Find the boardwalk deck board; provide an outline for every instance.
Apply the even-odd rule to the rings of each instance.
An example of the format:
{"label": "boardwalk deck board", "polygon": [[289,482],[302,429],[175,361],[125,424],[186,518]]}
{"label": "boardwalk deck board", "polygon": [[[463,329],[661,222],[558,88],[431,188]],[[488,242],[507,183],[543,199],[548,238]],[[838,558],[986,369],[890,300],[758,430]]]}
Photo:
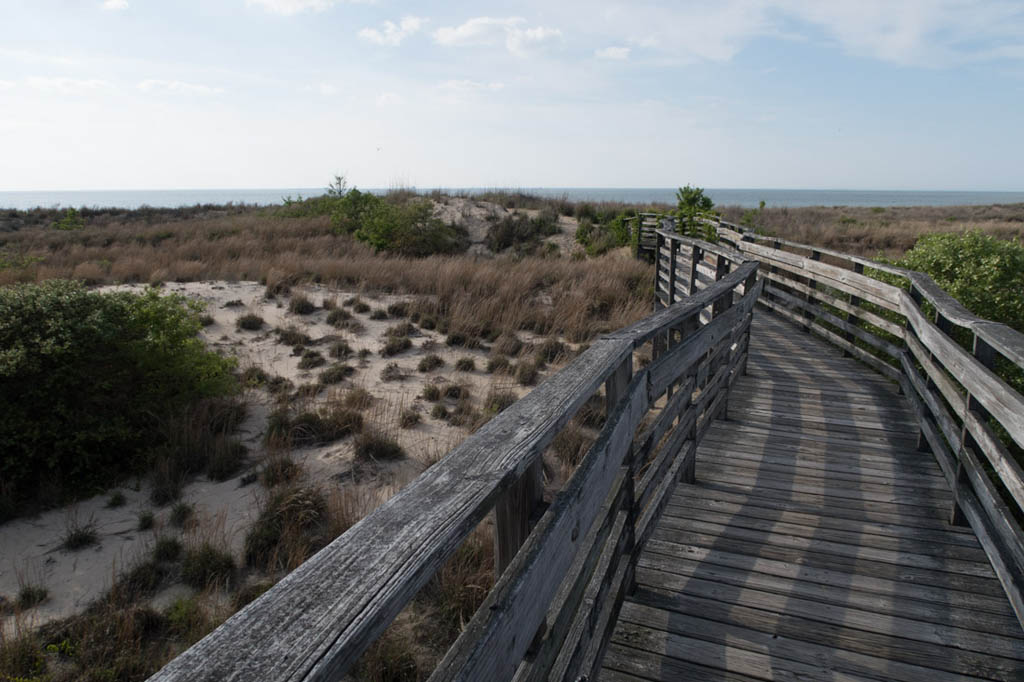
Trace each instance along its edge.
{"label": "boardwalk deck board", "polygon": [[978,541],[970,531],[947,523],[953,497],[932,455],[916,451],[918,433],[914,416],[895,384],[789,321],[760,310],[755,315],[747,372],[735,385],[726,420],[713,424],[697,451],[695,483],[678,485],[637,561],[637,590],[625,600],[603,663],[602,680],[923,680],[1024,679],[1024,634]]}

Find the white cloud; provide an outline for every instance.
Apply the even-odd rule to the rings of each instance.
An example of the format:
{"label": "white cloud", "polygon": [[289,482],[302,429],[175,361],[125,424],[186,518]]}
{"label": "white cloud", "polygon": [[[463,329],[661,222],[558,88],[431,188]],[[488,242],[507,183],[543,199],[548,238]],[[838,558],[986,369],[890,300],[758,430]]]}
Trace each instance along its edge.
{"label": "white cloud", "polygon": [[288,16],[307,11],[323,11],[337,4],[337,0],[246,0],[246,4],[250,6],[259,6],[272,13]]}
{"label": "white cloud", "polygon": [[377,96],[376,101],[376,105],[381,108],[387,108],[396,107],[404,104],[404,98],[396,92],[384,92]]}
{"label": "white cloud", "polygon": [[107,89],[111,87],[108,82],[96,79],[78,79],[59,77],[29,77],[25,81],[30,88],[49,94],[74,95],[86,94]]}
{"label": "white cloud", "polygon": [[595,57],[602,59],[613,60],[625,60],[629,58],[631,50],[629,47],[614,46],[610,46],[602,49],[595,50]]}
{"label": "white cloud", "polygon": [[498,18],[494,17],[474,17],[458,26],[440,28],[432,35],[438,44],[446,46],[484,46],[497,44],[504,42],[506,48],[513,54],[523,55],[530,46],[535,46],[560,38],[562,34],[560,30],[543,26],[527,28],[522,27],[527,21],[521,17]]}
{"label": "white cloud", "polygon": [[212,95],[219,94],[223,92],[222,88],[184,82],[155,79],[149,79],[139,82],[137,87],[141,92],[150,93],[180,95]]}
{"label": "white cloud", "polygon": [[486,83],[469,80],[460,80],[455,79],[446,81],[439,84],[442,89],[461,92],[484,91],[496,92],[504,88],[504,83],[500,82],[490,82]]}
{"label": "white cloud", "polygon": [[309,92],[315,92],[325,96],[332,96],[338,94],[339,88],[333,84],[327,83],[321,83],[313,85],[303,86],[302,91]]}
{"label": "white cloud", "polygon": [[12,89],[17,85],[11,81],[0,80],[0,91],[4,91]]}
{"label": "white cloud", "polygon": [[104,0],[100,7],[105,10],[123,10],[128,8],[128,4],[127,0]]}
{"label": "white cloud", "polygon": [[404,16],[397,25],[391,21],[384,21],[381,29],[365,28],[359,31],[358,36],[363,39],[379,45],[394,47],[400,45],[403,40],[419,31],[422,27],[426,20],[415,16]]}

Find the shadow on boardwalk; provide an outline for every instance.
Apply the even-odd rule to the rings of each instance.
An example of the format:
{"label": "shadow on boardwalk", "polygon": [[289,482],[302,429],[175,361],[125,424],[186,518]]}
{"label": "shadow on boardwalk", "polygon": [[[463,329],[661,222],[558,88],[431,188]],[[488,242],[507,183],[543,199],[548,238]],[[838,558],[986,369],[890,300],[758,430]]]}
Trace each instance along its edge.
{"label": "shadow on boardwalk", "polygon": [[856,679],[905,680],[1021,679],[1024,674],[1024,636],[981,548],[971,531],[946,523],[953,500],[932,456],[916,451],[916,422],[891,383],[791,324],[759,311],[755,318],[748,372],[735,386],[726,421],[715,423],[698,450],[696,485],[680,485],[639,559],[636,590],[623,606],[601,679],[702,680]]}

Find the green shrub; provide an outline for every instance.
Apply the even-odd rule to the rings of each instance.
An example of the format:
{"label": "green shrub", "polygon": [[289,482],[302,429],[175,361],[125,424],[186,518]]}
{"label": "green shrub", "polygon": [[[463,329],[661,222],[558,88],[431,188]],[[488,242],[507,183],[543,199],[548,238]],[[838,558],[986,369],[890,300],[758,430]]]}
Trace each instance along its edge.
{"label": "green shrub", "polygon": [[355,369],[351,366],[346,364],[336,364],[320,373],[319,382],[322,384],[336,384],[341,382],[348,377],[355,373]]}
{"label": "green shrub", "polygon": [[280,343],[291,346],[303,346],[312,343],[312,339],[310,337],[293,326],[275,329],[277,335]]}
{"label": "green shrub", "polygon": [[214,583],[229,583],[233,577],[235,568],[234,561],[230,554],[215,547],[209,543],[205,542],[198,547],[187,551],[183,559],[181,570],[182,580],[188,585],[196,589],[203,589]]}
{"label": "green shrub", "polygon": [[543,209],[536,217],[531,218],[525,214],[519,213],[511,214],[489,226],[485,243],[490,250],[498,252],[514,246],[518,252],[531,253],[544,237],[559,233],[557,213],[550,209]]}
{"label": "green shrub", "polygon": [[401,412],[399,423],[402,428],[411,428],[420,423],[421,419],[419,412],[413,409],[406,409]]}
{"label": "green shrub", "polygon": [[265,570],[293,567],[326,544],[327,501],[319,489],[309,486],[291,486],[276,491],[270,496],[245,539],[245,561],[247,565]]}
{"label": "green shrub", "polygon": [[443,359],[439,356],[435,354],[430,354],[422,358],[418,364],[418,371],[423,372],[429,372],[444,365]]}
{"label": "green shrub", "polygon": [[160,537],[157,541],[154,547],[153,556],[154,560],[167,562],[177,560],[181,553],[183,548],[181,542],[177,538],[171,537]]}
{"label": "green shrub", "polygon": [[354,232],[354,236],[379,251],[387,251],[409,256],[423,256],[442,253],[457,253],[465,250],[469,244],[465,228],[446,224],[433,216],[433,203],[424,198],[399,202],[378,199],[364,215],[362,225]]}
{"label": "green shrub", "polygon": [[177,295],[162,297],[152,289],[143,294],[90,292],[75,282],[56,281],[0,287],[0,405],[0,478],[17,491],[20,500],[37,499],[40,487],[59,487],[63,496],[86,493],[122,476],[145,469],[144,452],[153,446],[158,416],[178,411],[201,398],[231,393],[237,389],[233,361],[206,350],[198,334],[200,305]]}
{"label": "green shrub", "polygon": [[333,308],[327,316],[326,321],[329,324],[335,327],[341,328],[344,324],[352,319],[352,314],[342,308]]}
{"label": "green shrub", "polygon": [[435,384],[426,384],[423,388],[422,394],[425,400],[432,402],[435,402],[439,400],[441,396],[441,390],[439,386]]}
{"label": "green shrub", "polygon": [[255,331],[261,329],[264,324],[264,321],[262,317],[253,313],[248,313],[238,318],[236,322],[237,329],[244,330]]}
{"label": "green shrub", "polygon": [[179,528],[184,527],[187,522],[194,516],[194,506],[184,501],[179,501],[172,509],[169,518],[171,524]]}
{"label": "green shrub", "polygon": [[304,295],[297,294],[291,298],[288,308],[289,312],[300,315],[307,315],[312,313],[317,310],[316,305]]}
{"label": "green shrub", "polygon": [[897,264],[902,267],[927,273],[944,290],[978,316],[1003,323],[1024,333],[1024,244],[1015,240],[1002,240],[976,230],[957,234],[930,234],[922,236]]}
{"label": "green shrub", "polygon": [[68,208],[60,219],[54,222],[51,226],[55,229],[65,231],[72,231],[79,230],[85,227],[84,220],[79,212],[73,208]]}
{"label": "green shrub", "polygon": [[356,460],[368,461],[393,460],[401,459],[406,456],[404,451],[396,441],[385,434],[375,429],[367,429],[356,437],[354,456]]}
{"label": "green shrub", "polygon": [[322,366],[326,364],[326,360],[320,352],[312,350],[305,350],[302,354],[301,358],[298,364],[298,368],[304,370],[313,369]]}
{"label": "green shrub", "polygon": [[407,350],[412,347],[412,340],[407,336],[392,336],[390,335],[386,337],[384,345],[380,348],[380,354],[385,357],[393,356]]}
{"label": "green shrub", "polygon": [[475,371],[476,368],[475,363],[475,359],[472,357],[461,357],[456,362],[455,367],[456,371],[469,372]]}

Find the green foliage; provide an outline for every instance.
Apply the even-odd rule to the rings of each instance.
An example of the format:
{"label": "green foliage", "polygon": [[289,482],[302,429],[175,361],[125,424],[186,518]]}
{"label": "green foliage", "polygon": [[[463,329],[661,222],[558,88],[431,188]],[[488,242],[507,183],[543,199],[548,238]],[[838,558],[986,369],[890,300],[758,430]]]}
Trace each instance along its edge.
{"label": "green foliage", "polygon": [[455,253],[464,251],[468,244],[467,235],[464,229],[448,224],[433,216],[433,206],[429,199],[417,199],[396,203],[383,199],[378,199],[373,208],[366,213],[359,228],[355,230],[354,236],[377,250],[411,256],[424,256],[441,253]]}
{"label": "green foliage", "polygon": [[588,216],[580,217],[575,237],[577,242],[584,246],[588,255],[595,256],[601,255],[612,248],[629,245],[631,240],[631,230],[627,221],[636,211],[625,211],[613,216],[603,223],[596,223]]}
{"label": "green foliage", "polygon": [[712,226],[707,224],[704,219],[713,217],[716,215],[713,211],[714,204],[710,197],[706,196],[702,188],[687,185],[678,189],[676,196],[678,202],[677,209],[678,231],[688,236],[709,241],[717,241],[717,235]]}
{"label": "green foliage", "polygon": [[204,589],[215,582],[221,584],[230,582],[234,576],[235,564],[232,555],[205,542],[197,547],[186,552],[182,562],[181,571],[182,580],[188,585],[196,589]]}
{"label": "green foliage", "polygon": [[739,223],[746,227],[756,230],[759,226],[759,222],[766,205],[764,200],[761,200],[757,209],[749,209],[743,213]]}
{"label": "green foliage", "polygon": [[1002,240],[976,230],[957,234],[929,234],[920,238],[915,245],[897,264],[902,267],[927,273],[944,290],[978,316],[1006,324],[1024,333],[1024,244],[1015,240]]}
{"label": "green foliage", "polygon": [[80,230],[86,226],[83,218],[79,212],[73,208],[68,208],[60,219],[53,222],[52,227],[59,230],[68,231]]}
{"label": "green foliage", "polygon": [[112,479],[145,468],[144,453],[154,445],[157,418],[206,397],[232,393],[237,387],[232,372],[236,363],[207,350],[198,335],[200,305],[175,295],[162,297],[152,289],[143,294],[89,292],[79,283],[57,280],[0,288],[0,405],[0,479],[10,484],[22,500],[35,498],[42,487],[58,486],[66,496],[72,484],[76,495],[109,485]]}
{"label": "green foliage", "polygon": [[523,213],[513,213],[496,222],[489,226],[486,241],[487,246],[491,251],[499,252],[514,246],[519,253],[532,253],[543,238],[559,232],[557,213],[550,209],[546,209],[539,212],[537,216],[532,218]]}

